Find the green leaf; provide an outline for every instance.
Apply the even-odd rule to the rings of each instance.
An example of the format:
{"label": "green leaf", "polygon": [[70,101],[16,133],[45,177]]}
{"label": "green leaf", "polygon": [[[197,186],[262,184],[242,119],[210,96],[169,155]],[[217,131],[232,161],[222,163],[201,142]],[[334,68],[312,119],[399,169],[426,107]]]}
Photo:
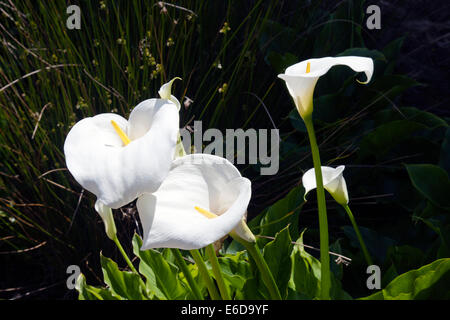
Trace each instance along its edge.
{"label": "green leaf", "polygon": [[419,249],[415,247],[408,245],[403,245],[401,246],[393,246],[388,249],[387,254],[387,260],[392,262],[395,267],[396,272],[401,273],[417,268],[421,266],[424,260],[425,256],[423,252]]}
{"label": "green leaf", "polygon": [[367,297],[361,298],[365,300],[412,300],[435,299],[450,299],[450,291],[448,290],[450,283],[450,258],[443,258],[435,261],[418,269],[412,270],[401,275],[396,278],[384,289]]}
{"label": "green leaf", "polygon": [[[208,294],[206,285],[203,279],[200,275],[199,273],[198,266],[194,263],[187,263],[187,267],[189,272],[192,276],[200,291],[202,296],[207,296]],[[190,285],[183,272],[181,270],[178,274],[178,278],[183,282],[185,288],[190,288]],[[184,298],[187,300],[196,300],[198,299],[192,291],[193,290],[188,290],[188,295]]]}
{"label": "green leaf", "polygon": [[415,164],[413,165],[405,165],[412,183],[415,188],[427,199],[440,208],[450,208],[450,182],[446,171],[436,165],[428,164]]}
{"label": "green leaf", "polygon": [[94,287],[86,284],[86,280],[83,274],[80,274],[77,280],[76,288],[79,293],[78,300],[122,300],[122,298],[114,293],[110,288],[104,288]]}
{"label": "green leaf", "polygon": [[379,125],[393,121],[400,120],[406,120],[415,122],[423,125],[430,129],[435,128],[441,126],[447,127],[448,126],[445,120],[433,114],[419,109],[414,107],[403,107],[399,108],[391,108],[384,110],[382,110],[375,114],[374,119],[376,124]]}
{"label": "green leaf", "polygon": [[435,258],[442,258],[450,256],[450,225],[446,225],[439,220],[434,218],[430,218],[426,219],[419,217],[415,218],[423,222],[439,236],[440,244]]}
{"label": "green leaf", "polygon": [[100,254],[100,259],[103,272],[104,278],[105,283],[109,286],[112,291],[118,295],[126,299],[133,300],[141,300],[146,299],[145,292],[145,285],[140,277],[136,274],[132,272],[124,271],[120,271],[117,265],[113,260],[106,257]]}
{"label": "green leaf", "polygon": [[262,280],[257,277],[252,277],[246,281],[241,291],[236,291],[236,300],[269,300],[270,298],[269,294],[262,281]]}
{"label": "green leaf", "polygon": [[287,297],[288,291],[287,293],[288,282],[290,278],[291,262],[292,264],[290,257],[293,246],[291,242],[291,238],[289,232],[289,225],[283,229],[283,230],[276,234],[275,239],[267,244],[266,245],[263,250],[263,256],[266,261],[268,266],[271,271],[283,299]]}
{"label": "green leaf", "polygon": [[382,156],[395,146],[409,138],[411,134],[421,129],[427,128],[423,125],[412,121],[404,120],[400,120],[382,124],[363,138],[360,144],[360,151],[359,156],[362,158],[372,155],[378,157]]}
{"label": "green leaf", "polygon": [[[291,296],[303,299],[315,299],[320,296],[321,276],[321,262],[305,251],[303,244],[303,232],[300,237],[296,242],[292,251],[290,258],[292,262],[292,266],[289,283],[289,288],[296,292],[297,295],[290,293]],[[332,299],[352,299],[350,295],[343,290],[339,281],[335,277],[333,273],[331,273],[331,281],[332,285],[330,294]]]}
{"label": "green leaf", "polygon": [[249,262],[245,259],[247,259],[247,255],[245,251],[241,251],[234,254],[227,254],[224,256],[218,258],[219,264],[221,268],[222,273],[226,282],[230,285],[233,291],[241,291],[247,279],[251,278],[252,274]]}
{"label": "green leaf", "polygon": [[146,278],[146,288],[148,292],[149,292],[151,296],[155,296],[159,299],[166,299],[166,297],[162,291],[158,287],[155,274],[153,270],[149,264],[145,263],[141,256],[142,251],[139,250],[142,245],[142,241],[139,236],[135,234],[132,241],[133,245],[133,251],[136,256],[140,258],[139,268],[139,272]]}
{"label": "green leaf", "polygon": [[[304,195],[304,188],[301,186],[297,186],[290,191],[284,198],[278,201],[248,223],[251,230],[256,234],[262,234],[266,236],[273,236],[288,225],[291,238],[298,238],[298,217],[302,207],[305,202],[303,197]],[[258,238],[258,245],[264,246],[269,240],[266,239]]]}
{"label": "green leaf", "polygon": [[394,264],[391,264],[389,268],[385,271],[382,273],[381,286],[384,287],[397,277],[399,275]]}
{"label": "green leaf", "polygon": [[392,102],[386,99],[387,98],[392,99],[400,94],[406,90],[412,87],[420,85],[417,81],[409,77],[401,75],[382,75],[373,80],[373,81],[370,85],[371,90],[372,90],[384,98],[380,99],[380,103],[391,106]]}
{"label": "green leaf", "polygon": [[165,298],[169,300],[176,300],[185,299],[189,293],[189,291],[178,277],[178,268],[172,264],[165,260],[161,252],[152,249],[141,251],[142,241],[139,236],[135,233],[133,240],[134,253],[141,259],[139,269],[147,278],[147,287],[159,298]]}
{"label": "green leaf", "polygon": [[386,58],[388,62],[388,64],[384,72],[386,74],[392,74],[395,68],[396,63],[398,58],[401,53],[401,48],[403,44],[405,37],[401,37],[394,40],[385,46],[383,50],[383,53]]}
{"label": "green leaf", "polygon": [[[396,244],[394,240],[375,231],[365,227],[359,226],[360,232],[369,252],[376,261],[384,261],[388,248]],[[343,226],[342,229],[347,237],[350,239],[352,246],[356,248],[360,248],[360,244],[357,237],[353,227],[351,226]]]}
{"label": "green leaf", "polygon": [[[277,233],[275,239],[269,242],[263,249],[263,257],[267,264],[273,276],[282,297],[284,299],[288,297],[288,285],[291,267],[290,254],[292,250],[292,245],[289,233],[289,226],[286,226],[283,230]],[[259,270],[253,259],[250,259],[251,271],[251,277],[247,279],[241,291],[236,294],[236,299],[257,300],[267,300],[271,298],[268,290],[264,283]]]}
{"label": "green leaf", "polygon": [[316,259],[305,251],[303,245],[303,232],[298,240],[297,240],[290,257],[292,262],[292,268],[290,278],[289,287],[299,294],[305,299],[314,299],[320,295],[321,266],[320,261]]}

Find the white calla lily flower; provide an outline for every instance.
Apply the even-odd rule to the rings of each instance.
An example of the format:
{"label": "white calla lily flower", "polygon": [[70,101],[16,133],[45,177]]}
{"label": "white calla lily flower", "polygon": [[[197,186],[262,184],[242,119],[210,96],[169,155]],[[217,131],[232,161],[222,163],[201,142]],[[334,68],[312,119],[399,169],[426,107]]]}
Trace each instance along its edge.
{"label": "white calla lily flower", "polygon": [[315,59],[309,59],[298,63],[291,66],[286,69],[284,74],[277,75],[280,78],[285,80],[288,90],[294,101],[300,115],[303,119],[311,115],[313,110],[313,94],[317,82],[320,77],[328,72],[331,67],[338,65],[345,65],[357,72],[364,72],[367,78],[366,82],[359,82],[362,83],[368,83],[371,79],[373,72],[373,62],[372,58],[353,56],[345,56],[341,57],[327,57]]}
{"label": "white calla lily flower", "polygon": [[168,173],[173,159],[179,130],[179,116],[178,107],[170,94],[170,89],[163,86],[165,95],[169,94],[169,98],[157,99],[148,99],[138,104],[132,111],[128,120],[116,114],[106,113],[83,119],[75,124],[67,135],[64,146],[64,150],[67,167],[77,182],[81,184],[83,188],[95,194],[100,202],[107,207],[115,209],[127,204],[146,192],[150,193],[156,191]]}
{"label": "white calla lily flower", "polygon": [[254,237],[248,229],[243,221],[251,196],[251,182],[246,178],[242,177],[238,170],[227,160],[217,156],[205,154],[192,154],[174,160],[170,172],[157,191],[152,194],[145,194],[138,198],[137,207],[143,228],[144,236],[142,250],[153,248],[177,248],[189,250],[202,248],[220,239],[229,233],[234,232],[248,241],[254,241]]}
{"label": "white calla lily flower", "polygon": [[[324,187],[340,205],[347,205],[349,201],[348,193],[346,183],[344,178],[343,173],[345,166],[340,166],[336,168],[321,166]],[[308,192],[316,188],[316,180],[314,168],[312,168],[305,172],[302,178],[302,182],[305,189],[305,199]]]}

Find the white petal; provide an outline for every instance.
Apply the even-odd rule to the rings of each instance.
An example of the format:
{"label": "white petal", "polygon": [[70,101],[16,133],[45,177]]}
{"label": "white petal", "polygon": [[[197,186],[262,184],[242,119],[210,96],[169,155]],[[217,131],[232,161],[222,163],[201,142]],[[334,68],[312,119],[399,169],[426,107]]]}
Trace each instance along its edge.
{"label": "white petal", "polygon": [[165,84],[163,84],[158,92],[162,100],[163,99],[171,101],[177,106],[178,110],[182,109],[181,108],[181,105],[177,98],[171,94],[172,86],[173,82],[176,80],[182,80],[181,78],[177,77],[174,78]]}
{"label": "white petal", "polygon": [[116,228],[115,223],[113,217],[111,208],[105,206],[102,202],[97,200],[95,204],[95,209],[101,217],[104,223],[105,227],[105,231],[108,237],[113,241],[116,236]]}
{"label": "white petal", "polygon": [[289,92],[293,99],[298,111],[302,118],[311,115],[313,108],[313,95],[315,87],[319,77],[304,77],[292,75],[285,74],[281,74],[277,76],[285,81],[287,88]]}
{"label": "white petal", "polygon": [[[343,177],[343,172],[346,166],[340,166],[336,168],[322,166],[322,178],[324,187],[333,197],[338,203],[343,204],[347,204],[349,199],[348,198],[348,193],[345,180]],[[305,172],[302,178],[302,182],[305,189],[305,197],[308,192],[316,188],[316,181],[314,167]]]}
{"label": "white petal", "polygon": [[[179,124],[179,116],[177,108],[173,103],[160,99],[150,99],[139,104],[133,111],[129,123],[123,118],[114,114],[102,114],[81,120],[72,128],[67,136],[64,147],[67,167],[76,180],[87,190],[95,194],[100,202],[111,208],[118,208],[132,201],[145,192],[155,192],[169,171],[171,162],[174,154]],[[123,130],[129,134],[132,140],[125,148],[111,124],[111,120],[115,121]]]}
{"label": "white petal", "polygon": [[[240,222],[246,211],[251,195],[251,184],[249,180],[240,176],[239,171],[225,159],[211,155],[201,154],[193,154],[175,160],[169,174],[156,193],[140,196],[137,202],[138,210],[144,231],[143,249],[164,247],[185,249],[187,250],[201,248],[220,239],[227,234]],[[195,210],[195,205],[221,216],[209,219]],[[229,193],[233,189],[233,194],[226,198],[227,210],[222,202],[224,197],[220,194]]]}

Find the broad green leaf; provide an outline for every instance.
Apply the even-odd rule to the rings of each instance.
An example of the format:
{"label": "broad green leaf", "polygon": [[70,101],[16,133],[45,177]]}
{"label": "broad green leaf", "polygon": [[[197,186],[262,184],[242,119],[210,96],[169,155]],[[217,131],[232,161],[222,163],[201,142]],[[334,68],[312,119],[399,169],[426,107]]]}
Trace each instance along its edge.
{"label": "broad green leaf", "polygon": [[263,256],[267,263],[269,268],[271,271],[283,299],[287,298],[287,289],[290,276],[291,266],[291,261],[290,257],[293,246],[291,242],[288,226],[283,229],[283,230],[276,234],[275,239],[267,244],[266,245],[263,250]]}
{"label": "broad green leaf", "polygon": [[447,172],[438,166],[430,164],[415,164],[413,165],[405,165],[412,183],[415,188],[427,199],[440,208],[450,208],[450,181]]}
{"label": "broad green leaf", "polygon": [[219,262],[225,280],[232,287],[233,291],[238,290],[238,291],[242,290],[246,280],[252,277],[252,273],[251,271],[249,262],[247,260],[247,256],[246,252],[242,251],[235,254],[227,254],[224,256],[218,258]]}
{"label": "broad green leaf", "polygon": [[[289,225],[289,230],[291,238],[298,238],[298,217],[302,207],[305,202],[303,198],[304,192],[304,188],[301,186],[297,186],[290,191],[284,198],[278,201],[248,223],[251,230],[256,234],[261,234],[265,236],[275,236],[275,234]],[[263,247],[269,241],[266,239],[258,238],[258,243]]]}
{"label": "broad green leaf", "polygon": [[[201,292],[202,296],[207,296],[208,294],[206,286],[202,278],[199,273],[197,265],[194,263],[187,263],[187,267],[189,272],[192,276],[194,280]],[[185,277],[184,273],[181,270],[178,274],[178,278],[183,282],[186,288],[190,288],[190,285]],[[197,298],[192,291],[193,290],[189,290],[187,295],[185,299],[188,300],[197,300]]]}
{"label": "broad green leaf", "polygon": [[86,280],[83,274],[80,274],[77,280],[76,288],[79,293],[78,300],[122,300],[122,298],[114,293],[110,288],[100,288],[91,286],[86,284]]}
{"label": "broad green leaf", "polygon": [[370,155],[380,157],[387,153],[390,149],[409,138],[411,134],[427,127],[423,125],[409,120],[399,120],[383,124],[378,127],[363,138],[360,144],[360,152],[359,154],[360,158],[364,158]]}
{"label": "broad green leaf", "polygon": [[[283,299],[287,298],[288,294],[288,282],[289,280],[291,267],[290,254],[292,250],[292,245],[288,227],[287,225],[283,230],[276,234],[275,239],[269,242],[263,249],[263,256],[274,278]],[[237,299],[264,300],[270,299],[270,294],[262,279],[258,268],[253,259],[250,259],[251,271],[252,277],[246,280],[241,292],[237,292],[236,297]]]}
{"label": "broad green leaf", "polygon": [[444,210],[435,205],[430,201],[421,197],[422,201],[418,204],[414,210],[414,212],[412,218],[413,221],[417,219],[425,219],[432,218],[442,213]]}
{"label": "broad green leaf", "polygon": [[447,127],[448,126],[445,120],[433,114],[419,109],[414,107],[402,107],[400,108],[391,108],[382,110],[375,114],[374,119],[376,124],[379,125],[393,121],[402,120],[406,120],[411,121],[422,124],[428,128],[433,128],[441,126]]}
{"label": "broad green leaf", "polygon": [[252,277],[246,281],[241,291],[236,291],[236,300],[269,300],[270,298],[269,294],[262,281],[259,277]]}
{"label": "broad green leaf", "polygon": [[396,63],[398,58],[401,53],[401,48],[403,44],[405,37],[401,37],[394,40],[385,46],[383,50],[383,53],[386,58],[388,62],[388,64],[384,72],[386,74],[392,74],[394,71]]}
{"label": "broad green leaf", "polygon": [[373,92],[376,93],[375,97],[382,97],[379,101],[380,104],[386,106],[386,105],[391,106],[392,102],[388,101],[387,98],[391,100],[406,90],[412,87],[419,85],[419,83],[413,79],[409,77],[401,75],[384,75],[377,77],[371,82],[370,87]]}
{"label": "broad green leaf", "polygon": [[[342,94],[343,90],[335,93],[329,94],[324,94],[314,99],[314,112],[313,114],[314,120],[321,124],[334,123],[342,118],[346,117],[349,111],[348,105],[351,103],[350,99]],[[352,84],[352,81],[347,82]],[[346,83],[344,86],[348,84]]]}
{"label": "broad green leaf", "polygon": [[[375,231],[365,227],[359,226],[359,228],[362,238],[363,238],[369,252],[376,261],[384,261],[388,248],[396,244],[394,240]],[[347,237],[350,239],[352,246],[356,248],[360,248],[360,244],[357,237],[353,227],[351,226],[343,226],[342,229]]]}
{"label": "broad green leaf", "polygon": [[[178,268],[165,260],[161,252],[151,249],[143,251],[139,249],[142,245],[142,241],[139,236],[135,233],[133,240],[135,248],[135,252],[141,260],[141,264],[146,264],[142,266],[143,273],[145,271],[151,282],[154,292],[159,294],[163,293],[165,298],[169,300],[176,300],[185,299],[189,293],[189,291],[180,280],[178,276]],[[159,293],[153,286],[154,284],[160,291]],[[154,275],[154,279],[151,270],[152,270]]]}
{"label": "broad green leaf", "polygon": [[145,285],[140,277],[136,274],[132,272],[124,271],[120,271],[116,263],[111,259],[104,257],[101,253],[100,257],[104,278],[105,283],[109,286],[112,291],[118,295],[126,299],[133,300],[142,300],[147,298],[145,295]]}
{"label": "broad green leaf", "polygon": [[132,241],[133,245],[133,251],[136,256],[140,258],[139,268],[139,272],[146,278],[146,288],[148,292],[149,292],[151,296],[155,296],[159,299],[166,299],[166,297],[162,291],[158,287],[155,274],[152,268],[146,262],[142,260],[140,248],[142,245],[142,241],[139,236],[135,234]]}
{"label": "broad green leaf", "polygon": [[387,270],[382,272],[381,285],[383,287],[387,286],[390,282],[396,278],[399,274],[396,269],[394,264],[391,264],[389,268]]}
{"label": "broad green leaf", "polygon": [[[304,250],[303,241],[303,232],[300,237],[296,242],[292,251],[290,258],[292,262],[292,266],[289,283],[289,288],[296,292],[296,295],[291,292],[290,295],[292,298],[311,299],[315,299],[319,297],[321,282],[321,262],[315,258]],[[331,294],[332,299],[343,299],[348,300],[353,298],[342,289],[340,282],[336,279],[333,273],[331,273],[331,281],[332,285],[330,294]]]}
{"label": "broad green leaf", "polygon": [[443,258],[435,261],[418,269],[412,270],[403,274],[402,274],[389,283],[386,288],[380,291],[362,299],[367,300],[412,300],[435,299],[450,299],[450,291],[448,290],[450,285],[450,258]]}
{"label": "broad green leaf", "polygon": [[439,236],[440,244],[435,258],[442,258],[450,256],[450,225],[445,224],[439,220],[434,218],[430,218],[426,219],[419,217],[415,218],[423,222]]}
{"label": "broad green leaf", "polygon": [[321,269],[320,261],[316,259],[305,251],[303,245],[303,232],[293,248],[290,258],[292,262],[292,268],[290,278],[289,287],[299,294],[305,299],[313,299],[319,296],[320,289]]}
{"label": "broad green leaf", "polygon": [[396,273],[401,273],[420,267],[423,263],[425,256],[423,252],[419,249],[408,245],[403,245],[401,246],[393,246],[388,249],[387,254],[387,260],[392,262],[395,267]]}

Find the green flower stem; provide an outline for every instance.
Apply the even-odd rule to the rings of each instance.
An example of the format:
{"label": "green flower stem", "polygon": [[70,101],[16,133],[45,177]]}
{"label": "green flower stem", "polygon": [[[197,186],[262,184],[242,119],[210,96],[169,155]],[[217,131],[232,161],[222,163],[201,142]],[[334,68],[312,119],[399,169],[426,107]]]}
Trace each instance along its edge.
{"label": "green flower stem", "polygon": [[361,247],[365,258],[368,265],[373,265],[373,262],[371,257],[368,251],[364,241],[361,235],[357,224],[352,213],[352,212],[347,204],[345,205],[343,205],[343,206],[349,217],[354,229],[359,241]]}
{"label": "green flower stem", "polygon": [[221,295],[223,300],[231,300],[228,290],[224,281],[220,267],[214,248],[213,244],[209,244],[206,248],[205,247],[206,253],[211,264],[213,273],[215,277]]}
{"label": "green flower stem", "polygon": [[138,274],[137,270],[135,268],[127,255],[119,241],[117,236],[116,236],[112,239],[118,248],[123,257],[127,264],[134,273]]}
{"label": "green flower stem", "polygon": [[188,268],[186,263],[179,249],[178,249],[173,248],[172,251],[176,260],[178,267],[180,268],[184,275],[195,297],[199,300],[204,300],[200,290],[197,285],[193,278],[191,273]]}
{"label": "green flower stem", "polygon": [[248,253],[252,256],[261,274],[263,281],[270,293],[271,299],[276,300],[282,300],[281,295],[271,272],[256,243],[248,242],[238,237],[233,236],[234,239],[240,243],[246,248]]}
{"label": "green flower stem", "polygon": [[201,254],[196,248],[195,250],[190,250],[190,254],[191,254],[198,268],[200,276],[202,276],[212,300],[221,300],[220,294],[219,293],[214,282],[210,276],[207,269],[206,265]]}
{"label": "green flower stem", "polygon": [[314,166],[315,170],[316,184],[319,218],[320,240],[320,250],[321,272],[321,299],[330,299],[331,278],[330,271],[329,245],[327,216],[325,194],[323,184],[319,149],[317,143],[311,114],[303,119],[305,123],[307,130],[310,142]]}

